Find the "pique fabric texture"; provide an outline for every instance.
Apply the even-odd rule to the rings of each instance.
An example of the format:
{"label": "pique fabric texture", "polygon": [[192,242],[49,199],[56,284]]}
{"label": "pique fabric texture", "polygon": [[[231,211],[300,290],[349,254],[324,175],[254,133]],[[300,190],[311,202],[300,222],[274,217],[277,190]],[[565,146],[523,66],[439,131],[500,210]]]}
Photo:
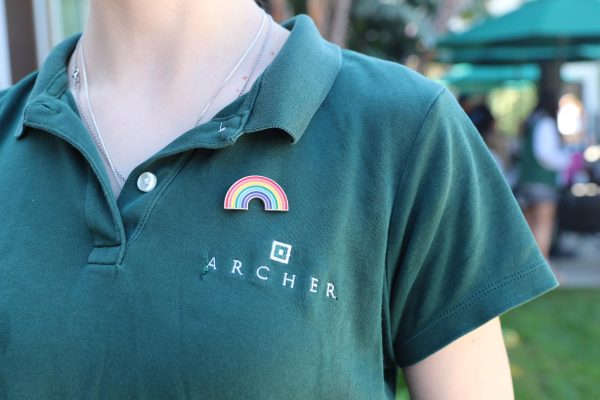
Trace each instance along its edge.
{"label": "pique fabric texture", "polygon": [[[396,369],[417,362],[494,317],[556,286],[556,281],[542,257],[510,191],[477,132],[446,90],[401,66],[342,49],[321,39],[310,17],[300,15],[283,24],[292,32],[284,47],[250,91],[219,112],[214,119],[188,131],[137,167],[128,179],[118,200],[114,198],[103,162],[78,115],[67,85],[66,64],[78,38],[70,38],[54,49],[42,68],[0,95],[0,399],[156,399],[393,399]],[[236,181],[254,175],[274,181],[286,196],[290,209],[267,213],[260,197],[250,201],[247,211],[223,207],[226,193]],[[147,171],[155,176],[157,185],[147,192],[138,189],[138,178]],[[258,184],[256,190],[267,197],[269,188]]]}

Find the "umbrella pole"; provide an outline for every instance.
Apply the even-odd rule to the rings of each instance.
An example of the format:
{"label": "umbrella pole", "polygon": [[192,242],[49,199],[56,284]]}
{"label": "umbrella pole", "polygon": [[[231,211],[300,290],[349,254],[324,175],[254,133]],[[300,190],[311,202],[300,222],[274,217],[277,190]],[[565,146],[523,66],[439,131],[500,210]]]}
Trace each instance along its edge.
{"label": "umbrella pole", "polygon": [[552,93],[557,100],[562,92],[562,82],[560,72],[563,62],[560,60],[544,61],[540,63],[541,74],[540,81],[538,88],[538,95],[542,96],[542,93]]}

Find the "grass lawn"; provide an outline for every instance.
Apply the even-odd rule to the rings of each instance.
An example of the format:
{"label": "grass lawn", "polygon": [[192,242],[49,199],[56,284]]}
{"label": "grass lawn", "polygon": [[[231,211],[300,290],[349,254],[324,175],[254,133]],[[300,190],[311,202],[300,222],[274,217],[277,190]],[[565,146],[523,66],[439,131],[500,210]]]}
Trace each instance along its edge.
{"label": "grass lawn", "polygon": [[584,400],[600,398],[600,290],[558,289],[506,314],[502,319],[512,369],[516,399],[537,399],[552,400],[557,399]]}
{"label": "grass lawn", "polygon": [[[558,289],[504,315],[502,321],[505,339],[508,348],[517,400],[565,400],[587,400],[600,398],[600,290]],[[409,399],[406,390],[399,387],[397,400]]]}

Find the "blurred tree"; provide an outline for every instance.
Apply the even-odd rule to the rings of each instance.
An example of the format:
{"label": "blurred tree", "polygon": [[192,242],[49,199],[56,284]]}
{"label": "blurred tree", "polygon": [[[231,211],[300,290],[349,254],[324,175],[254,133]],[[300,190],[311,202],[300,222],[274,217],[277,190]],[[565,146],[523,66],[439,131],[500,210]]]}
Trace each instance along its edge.
{"label": "blurred tree", "polygon": [[276,21],[280,22],[290,18],[293,14],[291,6],[287,0],[270,0],[272,7],[271,13]]}
{"label": "blurred tree", "polygon": [[328,40],[338,44],[343,47],[346,47],[348,27],[352,5],[352,0],[303,0],[299,1],[279,0],[258,0],[256,1],[269,11],[273,16],[276,21],[281,21],[286,19],[293,14],[302,13],[308,13],[313,19],[322,35]]}
{"label": "blurred tree", "polygon": [[410,55],[421,54],[432,47],[438,38],[446,33],[452,20],[468,20],[475,19],[487,14],[484,0],[355,0],[355,5],[352,16],[351,26],[350,47],[359,51],[380,57],[402,62]]}
{"label": "blurred tree", "polygon": [[478,19],[487,14],[485,4],[487,0],[256,0],[268,8],[276,20],[281,21],[294,14],[307,13],[312,17],[324,37],[344,47],[349,47],[355,50],[382,58],[403,62],[411,55],[419,54],[423,56],[425,51],[431,48],[439,37],[445,34],[451,21],[458,16],[463,20]]}
{"label": "blurred tree", "polygon": [[293,14],[291,5],[288,0],[256,0],[257,3],[269,13],[270,13],[275,21],[280,22],[290,18]]}
{"label": "blurred tree", "polygon": [[352,6],[352,0],[306,0],[306,7],[309,15],[312,17],[320,31],[325,38],[346,48],[348,26],[350,18],[350,14]]}

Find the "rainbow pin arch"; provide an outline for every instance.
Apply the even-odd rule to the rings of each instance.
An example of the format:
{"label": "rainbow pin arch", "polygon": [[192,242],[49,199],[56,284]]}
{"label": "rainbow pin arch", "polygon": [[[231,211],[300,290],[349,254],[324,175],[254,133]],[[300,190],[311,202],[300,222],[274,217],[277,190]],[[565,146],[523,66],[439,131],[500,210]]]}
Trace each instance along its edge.
{"label": "rainbow pin arch", "polygon": [[227,192],[224,202],[224,208],[228,210],[248,210],[249,204],[253,199],[260,199],[264,206],[265,211],[289,211],[288,199],[282,188],[273,180],[263,176],[256,175],[252,175],[240,179],[233,184]]}

